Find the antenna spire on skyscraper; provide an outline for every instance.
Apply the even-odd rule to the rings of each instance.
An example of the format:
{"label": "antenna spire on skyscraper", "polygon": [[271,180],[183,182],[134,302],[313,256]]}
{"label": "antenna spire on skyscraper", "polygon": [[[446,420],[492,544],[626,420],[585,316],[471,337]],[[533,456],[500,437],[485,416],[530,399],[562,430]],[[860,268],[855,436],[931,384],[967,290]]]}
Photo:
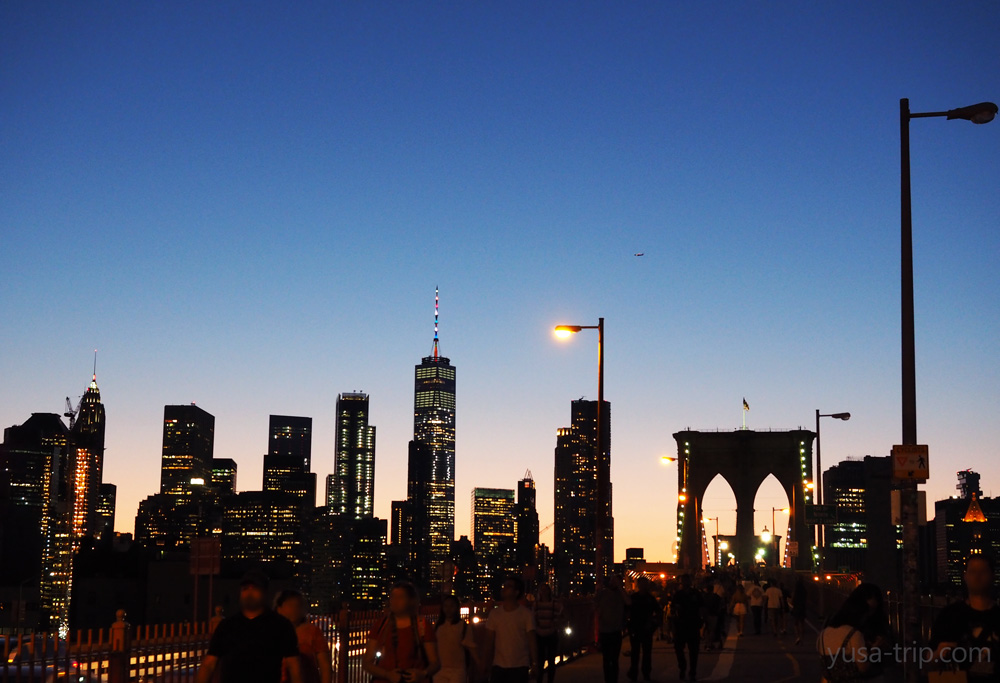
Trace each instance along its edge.
{"label": "antenna spire on skyscraper", "polygon": [[436,360],[439,356],[439,290],[436,285],[435,292],[434,340],[433,345],[433,356]]}
{"label": "antenna spire on skyscraper", "polygon": [[96,379],[96,371],[97,353],[97,349],[95,349],[94,352],[93,375],[92,376],[91,388],[95,389],[97,388]]}

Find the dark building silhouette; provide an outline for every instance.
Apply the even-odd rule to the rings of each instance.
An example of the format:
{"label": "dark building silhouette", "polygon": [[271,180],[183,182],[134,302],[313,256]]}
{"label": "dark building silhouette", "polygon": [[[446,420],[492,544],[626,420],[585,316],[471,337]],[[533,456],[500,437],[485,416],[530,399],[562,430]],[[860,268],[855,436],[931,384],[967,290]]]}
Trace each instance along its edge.
{"label": "dark building silhouette", "polygon": [[96,511],[96,517],[95,536],[99,538],[114,537],[114,528],[116,505],[117,488],[114,484],[106,483],[102,483],[99,490],[99,496]]}
{"label": "dark building silhouette", "polygon": [[455,569],[453,584],[454,594],[461,600],[469,600],[479,597],[476,582],[478,571],[477,558],[471,541],[468,536],[463,535],[453,543],[451,560]]}
{"label": "dark building silhouette", "polygon": [[[555,542],[554,546],[556,587],[560,593],[591,593],[595,590],[596,572],[596,516],[599,504],[597,486],[598,452],[595,446],[596,438],[597,401],[576,400],[571,403],[572,422],[570,427],[558,429],[555,453]],[[611,415],[610,403],[605,400],[602,411],[602,457],[610,459]],[[608,511],[604,542],[608,557],[613,557],[613,518],[611,512],[611,490],[603,503]]]}
{"label": "dark building silhouette", "polygon": [[237,473],[238,467],[235,460],[227,458],[213,458],[212,463],[211,488],[220,496],[235,495],[237,488]]}
{"label": "dark building silhouette", "polygon": [[188,405],[166,405],[164,411],[160,493],[181,497],[190,497],[194,488],[202,489],[210,481],[214,444],[214,416],[192,403]]}
{"label": "dark building silhouette", "polygon": [[408,518],[407,501],[392,501],[391,506],[390,529],[390,545],[397,547],[401,547],[405,546],[406,529],[408,522]]}
{"label": "dark building silhouette", "polygon": [[415,567],[419,574],[418,579],[425,589],[440,584],[440,569],[449,558],[454,537],[455,483],[456,370],[449,359],[440,355],[438,331],[438,297],[435,293],[435,329],[432,354],[424,358],[415,368],[414,421],[414,442],[422,445],[419,480],[410,480],[410,488],[419,487],[419,491],[409,497],[412,515],[420,520],[422,534],[413,533],[413,542],[421,547],[415,554],[420,556],[420,564]]}
{"label": "dark building silhouette", "polygon": [[303,558],[303,523],[300,501],[293,497],[270,491],[244,491],[227,499],[222,515],[222,559],[240,571],[264,565],[273,575],[290,576],[296,572]]}
{"label": "dark building silhouette", "polygon": [[409,441],[408,448],[407,483],[408,495],[405,507],[406,518],[401,527],[400,540],[406,552],[412,579],[425,591],[429,590],[432,574],[429,510],[430,481],[432,468],[432,450],[424,444],[416,441]]}
{"label": "dark building silhouette", "polygon": [[221,532],[222,510],[218,499],[210,489],[199,487],[187,495],[154,494],[141,501],[135,519],[135,540],[151,551],[156,558],[171,552],[188,549],[192,540],[201,537],[217,535]]}
{"label": "dark building silhouette", "polygon": [[[24,586],[21,595],[35,593],[40,604],[32,618],[42,627],[67,622],[69,605],[69,584],[71,580],[73,547],[71,531],[71,520],[74,498],[70,432],[58,414],[34,413],[24,424],[4,429],[4,442],[0,448],[0,585]],[[23,599],[18,604],[17,621],[26,624],[27,607]]]}
{"label": "dark building silhouette", "polygon": [[328,502],[333,508],[335,513],[357,520],[372,518],[374,505],[375,475],[375,450],[376,428],[369,424],[369,395],[362,393],[341,393],[337,401],[337,420],[335,466],[332,489],[328,493]]}
{"label": "dark building silhouette", "polygon": [[100,391],[96,382],[96,367],[95,372],[77,410],[71,431],[72,449],[70,466],[73,472],[73,483],[74,496],[72,516],[72,534],[78,539],[87,536],[98,536],[103,529],[98,520],[98,510],[103,473],[105,433],[105,409],[101,401]]}
{"label": "dark building silhouette", "polygon": [[268,491],[280,492],[297,497],[304,507],[311,509],[315,506],[316,492],[316,476],[311,469],[312,418],[306,417],[271,415],[269,419],[269,434],[268,451],[264,458],[263,483],[263,490]]}
{"label": "dark building silhouette", "polygon": [[1000,498],[982,497],[978,473],[967,470],[958,472],[959,483],[957,487],[960,495],[935,502],[935,515],[933,523],[936,549],[936,576],[938,584],[947,584],[956,589],[962,586],[962,574],[966,558],[972,554],[988,554],[996,557],[1000,556]]}
{"label": "dark building silhouette", "polygon": [[514,570],[514,489],[474,488],[472,496],[473,547],[475,551],[478,568],[477,585],[480,596],[486,598],[495,596],[505,578]]}
{"label": "dark building silhouette", "polygon": [[514,513],[515,561],[516,567],[520,570],[530,567],[535,568],[535,551],[539,541],[539,524],[536,503],[536,494],[535,483],[529,469],[518,483],[517,496]]}
{"label": "dark building silhouette", "polygon": [[384,602],[386,587],[386,550],[387,520],[371,517],[358,520],[350,520],[350,560],[347,564],[348,578],[348,593],[347,597],[352,605],[366,605],[372,608],[379,606]]}
{"label": "dark building silhouette", "polygon": [[824,503],[837,507],[837,523],[826,525],[825,536],[825,566],[830,569],[845,571],[864,571],[866,578],[883,586],[895,586],[899,562],[898,544],[902,541],[901,532],[892,522],[892,463],[890,457],[869,457],[845,460],[826,470],[823,475]]}

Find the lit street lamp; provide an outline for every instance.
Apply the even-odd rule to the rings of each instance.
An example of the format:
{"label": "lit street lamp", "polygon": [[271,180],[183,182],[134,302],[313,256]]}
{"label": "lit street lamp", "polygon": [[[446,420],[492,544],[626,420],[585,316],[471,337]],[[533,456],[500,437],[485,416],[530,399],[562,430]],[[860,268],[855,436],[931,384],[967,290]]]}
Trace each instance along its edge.
{"label": "lit street lamp", "polygon": [[[992,122],[998,112],[998,106],[990,101],[941,112],[910,113],[908,99],[903,97],[900,101],[901,221],[901,331],[902,445],[917,445],[915,370],[914,293],[910,172],[909,127],[911,118],[941,117],[967,120],[977,124]],[[903,561],[904,623],[903,640],[917,640],[920,634],[920,617],[918,607],[918,575],[917,482],[909,478],[901,483],[901,504],[903,535]],[[904,671],[906,683],[917,683],[920,673],[919,662],[912,662],[904,657]]]}
{"label": "lit street lamp", "polygon": [[596,329],[598,333],[598,391],[596,417],[596,435],[594,447],[596,455],[598,508],[596,512],[595,535],[595,567],[597,578],[605,578],[609,564],[606,554],[605,540],[607,525],[608,505],[608,492],[610,488],[610,467],[609,458],[604,458],[603,436],[604,350],[604,318],[600,317],[597,326],[573,325],[557,325],[554,331],[557,337],[565,339],[585,329]]}

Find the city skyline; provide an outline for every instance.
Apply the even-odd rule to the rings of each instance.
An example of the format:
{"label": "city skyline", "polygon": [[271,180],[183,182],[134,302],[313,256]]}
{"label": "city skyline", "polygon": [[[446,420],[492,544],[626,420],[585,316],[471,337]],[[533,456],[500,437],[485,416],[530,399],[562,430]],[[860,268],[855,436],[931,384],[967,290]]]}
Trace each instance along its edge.
{"label": "city skyline", "polygon": [[[5,326],[0,426],[21,425],[35,412],[63,413],[63,397],[84,394],[93,347],[101,349],[101,398],[107,409],[103,480],[118,485],[116,528],[128,531],[139,501],[158,490],[163,406],[196,403],[216,417],[214,458],[236,460],[241,491],[261,482],[269,414],[313,417],[312,467],[321,482],[333,471],[336,394],[361,387],[371,396],[370,422],[379,426],[375,516],[388,519],[390,501],[405,498],[407,445],[413,434],[412,369],[429,342],[429,290],[441,285],[448,355],[461,367],[461,413],[456,432],[456,489],[513,486],[526,468],[535,472],[541,528],[552,522],[552,447],[569,399],[597,397],[593,347],[582,339],[567,346],[551,339],[555,323],[607,321],[607,400],[614,404],[615,559],[628,547],[643,546],[649,559],[670,559],[674,507],[650,530],[650,507],[670,493],[677,473],[660,463],[678,429],[739,428],[744,395],[750,428],[812,428],[813,410],[852,412],[851,421],[823,426],[823,462],[887,453],[899,439],[899,97],[909,97],[914,111],[941,110],[997,98],[1000,56],[986,49],[1000,14],[996,4],[725,7],[641,5],[629,9],[509,6],[415,7],[404,5],[281,8],[108,5],[58,12],[16,1],[0,6],[0,93],[4,94],[1,222],[9,270],[0,294]],[[1000,382],[1000,312],[995,305],[1000,127],[930,119],[912,122],[919,440],[930,445],[929,501],[952,495],[955,470],[982,471],[985,494],[998,481],[995,388]],[[727,534],[727,497],[711,487],[705,499]],[[468,506],[459,504],[454,524],[468,529]]]}

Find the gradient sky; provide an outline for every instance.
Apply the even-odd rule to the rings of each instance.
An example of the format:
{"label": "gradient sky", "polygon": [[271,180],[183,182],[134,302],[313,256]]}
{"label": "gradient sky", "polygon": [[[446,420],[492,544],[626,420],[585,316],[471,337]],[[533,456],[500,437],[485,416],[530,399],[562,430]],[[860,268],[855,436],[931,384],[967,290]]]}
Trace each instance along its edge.
{"label": "gradient sky", "polygon": [[[852,411],[852,421],[824,424],[824,462],[887,452],[899,438],[899,97],[909,97],[915,112],[1000,100],[1000,3],[989,2],[549,3],[485,2],[5,2],[0,5],[0,314],[2,318],[0,425],[20,424],[33,412],[62,412],[65,395],[76,401],[89,381],[92,348],[99,348],[98,379],[108,413],[105,479],[119,485],[117,529],[131,532],[138,501],[158,489],[162,406],[194,401],[216,416],[216,455],[239,461],[239,489],[259,489],[269,413],[314,417],[313,463],[321,479],[333,469],[334,407],[339,391],[369,391],[377,439],[376,512],[387,517],[391,500],[405,496],[406,444],[412,433],[413,365],[431,351],[434,286],[441,286],[442,350],[458,368],[457,533],[468,533],[471,488],[512,485],[530,468],[537,479],[541,525],[551,523],[554,431],[569,422],[569,400],[596,394],[596,340],[592,334],[559,343],[550,334],[554,323],[607,323],[607,398],[612,402],[616,551],[643,545],[650,559],[669,559],[674,539],[675,472],[659,463],[679,428],[737,428],[746,395],[751,428],[812,426],[814,409]],[[950,496],[960,467],[981,470],[985,492],[1000,491],[1000,374],[997,290],[1000,256],[1000,121],[986,126],[927,118],[912,125],[920,441],[931,446],[930,498]],[[713,485],[705,512],[723,515],[722,533],[733,531],[732,495]],[[758,498],[758,527],[770,522],[769,507],[785,505],[780,489],[766,484]]]}

